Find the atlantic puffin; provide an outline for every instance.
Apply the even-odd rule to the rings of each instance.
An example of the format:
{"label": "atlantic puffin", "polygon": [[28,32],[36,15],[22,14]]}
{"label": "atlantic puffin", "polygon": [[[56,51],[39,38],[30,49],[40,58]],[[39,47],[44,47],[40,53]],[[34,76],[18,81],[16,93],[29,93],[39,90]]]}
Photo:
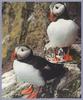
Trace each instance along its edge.
{"label": "atlantic puffin", "polygon": [[17,80],[21,82],[29,82],[27,83],[31,84],[29,88],[25,90],[24,90],[20,93],[25,94],[30,94],[31,92],[31,95],[36,95],[31,97],[33,97],[33,98],[37,96],[38,92],[34,92],[32,88],[33,85],[39,87],[43,87],[46,83],[46,82],[51,80],[55,78],[58,78],[59,76],[64,77],[62,76],[66,73],[67,69],[66,69],[63,64],[53,64],[49,62],[45,59],[39,56],[34,55],[32,49],[30,47],[22,45],[19,46],[18,45],[15,49],[15,53],[14,51],[13,57],[16,59],[13,61],[13,69],[14,69]]}
{"label": "atlantic puffin", "polygon": [[79,28],[79,27],[74,21],[70,19],[66,8],[66,2],[65,4],[63,3],[57,3],[53,6],[54,7],[50,6],[50,10],[49,19],[51,22],[48,26],[47,29],[47,33],[49,41],[50,42],[46,44],[44,50],[48,50],[50,47],[55,48],[57,47],[62,48],[67,48],[66,51],[67,51],[65,56],[71,57],[69,55],[69,49],[71,46],[76,40],[78,34]]}

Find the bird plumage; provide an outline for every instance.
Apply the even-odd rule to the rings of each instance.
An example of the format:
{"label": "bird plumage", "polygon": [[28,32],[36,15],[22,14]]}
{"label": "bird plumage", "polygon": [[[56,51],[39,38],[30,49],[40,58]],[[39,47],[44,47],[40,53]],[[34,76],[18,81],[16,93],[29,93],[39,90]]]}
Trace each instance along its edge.
{"label": "bird plumage", "polygon": [[79,27],[78,26],[75,22],[71,20],[59,19],[55,22],[50,23],[50,24],[47,29],[47,33],[50,41],[48,46],[48,43],[46,46],[47,48],[51,46],[52,47],[67,47],[74,43],[77,36]]}
{"label": "bird plumage", "polygon": [[[63,76],[66,71],[66,69],[65,69],[63,64],[53,64],[49,62],[45,59],[39,56],[36,56],[32,54],[34,53],[30,52],[30,55],[27,56],[26,57],[24,53],[25,59],[23,56],[23,59],[18,59],[18,57],[15,61],[14,59],[13,67],[16,74],[18,80],[28,82],[32,84],[39,85],[37,86],[41,86],[45,85],[45,82],[54,78],[58,78],[59,76]],[[18,49],[22,50],[23,49],[20,49],[21,47],[18,48]],[[28,48],[27,50],[29,50]],[[16,50],[18,51],[20,50]],[[23,52],[25,51],[21,51]]]}
{"label": "bird plumage", "polygon": [[30,57],[25,58],[27,59],[20,60],[18,61],[29,64],[34,66],[34,68],[39,70],[41,73],[41,74],[44,78],[46,80],[56,77],[58,77],[60,74],[61,73],[65,72],[63,67],[65,66],[62,64],[55,64],[51,63],[45,59],[39,56],[31,55],[30,56]]}
{"label": "bird plumage", "polygon": [[47,34],[49,39],[49,43],[45,45],[45,48],[48,49],[51,47],[53,48],[60,47],[68,47],[72,45],[75,41],[78,34],[79,28],[79,27],[74,21],[70,19],[67,11],[65,6],[64,5],[59,3],[60,4],[56,3],[58,4],[55,4],[53,8],[51,8],[51,12],[56,16],[57,16],[57,20],[50,23],[47,28]]}

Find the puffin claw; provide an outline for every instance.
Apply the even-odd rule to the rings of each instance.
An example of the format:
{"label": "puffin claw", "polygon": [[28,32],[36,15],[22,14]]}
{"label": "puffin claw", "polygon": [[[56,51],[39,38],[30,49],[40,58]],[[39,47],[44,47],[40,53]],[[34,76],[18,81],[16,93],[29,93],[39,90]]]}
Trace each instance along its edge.
{"label": "puffin claw", "polygon": [[23,95],[27,95],[32,93],[33,91],[33,90],[32,86],[29,86],[28,88],[21,91],[22,96]]}
{"label": "puffin claw", "polygon": [[67,61],[72,61],[73,59],[71,55],[67,54],[64,55],[64,60]]}
{"label": "puffin claw", "polygon": [[33,98],[37,98],[38,93],[34,91],[31,93],[32,94],[26,97],[30,99]]}

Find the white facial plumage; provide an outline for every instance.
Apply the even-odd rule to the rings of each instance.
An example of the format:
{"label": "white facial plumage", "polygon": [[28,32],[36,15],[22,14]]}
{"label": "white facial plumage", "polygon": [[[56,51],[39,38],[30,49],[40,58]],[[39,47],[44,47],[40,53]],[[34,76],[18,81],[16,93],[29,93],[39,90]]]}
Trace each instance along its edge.
{"label": "white facial plumage", "polygon": [[31,52],[31,49],[24,46],[19,46],[15,48],[15,52],[17,56],[18,59],[23,59],[29,56]]}
{"label": "white facial plumage", "polygon": [[60,3],[58,3],[54,5],[52,12],[57,15],[57,14],[60,15],[65,11],[65,5]]}

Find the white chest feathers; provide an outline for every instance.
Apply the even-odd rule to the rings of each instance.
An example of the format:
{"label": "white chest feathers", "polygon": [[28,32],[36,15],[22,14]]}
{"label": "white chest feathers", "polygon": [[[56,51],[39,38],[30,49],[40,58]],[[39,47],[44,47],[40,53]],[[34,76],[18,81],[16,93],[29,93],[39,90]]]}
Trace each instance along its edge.
{"label": "white chest feathers", "polygon": [[27,82],[31,84],[39,86],[43,86],[45,83],[43,79],[40,74],[40,71],[34,68],[32,65],[21,62],[20,62],[16,60],[14,60],[13,67],[18,81],[25,82]]}
{"label": "white chest feathers", "polygon": [[50,42],[49,46],[56,47],[65,47],[70,46],[73,42],[74,44],[78,31],[79,27],[78,26],[75,22],[71,20],[59,19],[55,22],[50,23],[47,29],[47,34]]}

